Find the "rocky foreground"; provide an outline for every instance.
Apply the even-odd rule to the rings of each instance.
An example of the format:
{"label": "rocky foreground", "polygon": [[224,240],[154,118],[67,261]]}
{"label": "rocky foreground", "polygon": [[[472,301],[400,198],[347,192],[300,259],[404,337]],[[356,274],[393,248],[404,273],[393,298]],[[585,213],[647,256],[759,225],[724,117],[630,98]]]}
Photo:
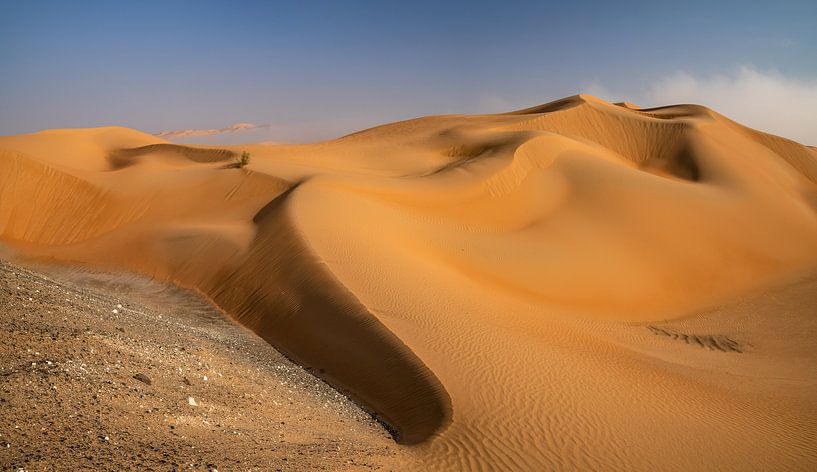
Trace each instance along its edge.
{"label": "rocky foreground", "polygon": [[217,470],[392,470],[404,468],[409,458],[397,447],[386,430],[352,402],[281,355],[261,339],[225,318],[220,312],[191,293],[134,276],[48,269],[48,275],[0,262],[0,357],[0,470]]}

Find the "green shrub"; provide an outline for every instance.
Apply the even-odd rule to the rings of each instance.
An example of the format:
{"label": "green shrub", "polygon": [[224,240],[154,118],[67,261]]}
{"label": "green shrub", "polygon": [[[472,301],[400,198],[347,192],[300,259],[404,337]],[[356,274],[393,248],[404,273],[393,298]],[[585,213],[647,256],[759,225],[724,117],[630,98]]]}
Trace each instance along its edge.
{"label": "green shrub", "polygon": [[244,151],[240,156],[237,161],[236,165],[239,169],[245,166],[249,163],[251,157],[249,152]]}

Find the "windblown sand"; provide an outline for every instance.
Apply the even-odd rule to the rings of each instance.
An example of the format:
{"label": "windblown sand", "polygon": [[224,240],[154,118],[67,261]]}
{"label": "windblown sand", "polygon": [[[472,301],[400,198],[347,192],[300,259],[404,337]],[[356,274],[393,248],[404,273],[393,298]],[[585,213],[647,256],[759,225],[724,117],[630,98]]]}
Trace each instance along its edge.
{"label": "windblown sand", "polygon": [[[812,470],[817,468],[817,236],[817,150],[744,127],[704,107],[688,105],[643,109],[583,95],[508,114],[435,116],[386,125],[327,142],[305,145],[256,145],[222,149],[177,146],[137,131],[120,128],[57,130],[0,139],[0,238],[20,258],[136,272],[196,290],[291,358],[359,402],[392,427],[400,444],[422,461],[404,467],[431,470]],[[244,150],[253,155],[247,168],[228,166]]]}

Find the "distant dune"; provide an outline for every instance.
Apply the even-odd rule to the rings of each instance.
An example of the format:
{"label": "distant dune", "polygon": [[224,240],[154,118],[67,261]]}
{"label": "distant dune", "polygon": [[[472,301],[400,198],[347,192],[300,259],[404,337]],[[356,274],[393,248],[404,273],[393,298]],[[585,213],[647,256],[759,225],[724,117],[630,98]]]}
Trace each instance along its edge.
{"label": "distant dune", "polygon": [[[350,395],[392,427],[399,441],[414,450],[429,470],[817,470],[817,150],[745,127],[702,106],[682,105],[645,109],[581,95],[507,114],[434,116],[379,126],[331,141],[304,145],[259,145],[219,148],[171,144],[155,136],[124,128],[58,130],[0,138],[0,240],[21,258],[139,272],[197,290],[284,353]],[[245,169],[225,166],[244,150],[253,156]]]}

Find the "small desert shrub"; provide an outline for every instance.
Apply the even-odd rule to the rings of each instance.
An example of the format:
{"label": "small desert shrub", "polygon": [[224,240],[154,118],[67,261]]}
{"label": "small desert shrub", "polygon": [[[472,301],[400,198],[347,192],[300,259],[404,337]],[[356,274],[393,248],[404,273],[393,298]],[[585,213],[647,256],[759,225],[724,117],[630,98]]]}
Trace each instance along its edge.
{"label": "small desert shrub", "polygon": [[237,160],[236,165],[239,169],[245,166],[249,163],[251,157],[249,152],[244,151]]}

